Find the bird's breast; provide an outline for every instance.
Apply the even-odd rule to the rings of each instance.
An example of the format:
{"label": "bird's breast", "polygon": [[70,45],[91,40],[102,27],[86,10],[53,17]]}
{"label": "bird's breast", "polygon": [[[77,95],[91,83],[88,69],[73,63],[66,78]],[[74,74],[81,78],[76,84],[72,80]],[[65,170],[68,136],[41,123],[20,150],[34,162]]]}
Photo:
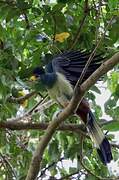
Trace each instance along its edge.
{"label": "bird's breast", "polygon": [[57,74],[57,80],[52,88],[48,89],[49,94],[51,97],[52,98],[56,101],[62,106],[65,107],[67,106],[71,98],[73,93],[73,89],[71,84],[70,83],[62,74],[58,73]]}

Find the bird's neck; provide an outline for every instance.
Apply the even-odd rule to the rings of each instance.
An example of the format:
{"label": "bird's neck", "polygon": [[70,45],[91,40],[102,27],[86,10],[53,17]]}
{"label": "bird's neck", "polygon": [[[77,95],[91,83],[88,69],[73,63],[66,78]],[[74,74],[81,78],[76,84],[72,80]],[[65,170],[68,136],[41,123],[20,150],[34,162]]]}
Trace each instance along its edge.
{"label": "bird's neck", "polygon": [[55,83],[57,79],[57,74],[55,73],[44,73],[46,74],[42,74],[41,77],[41,81],[46,87],[47,88],[49,89],[52,88]]}

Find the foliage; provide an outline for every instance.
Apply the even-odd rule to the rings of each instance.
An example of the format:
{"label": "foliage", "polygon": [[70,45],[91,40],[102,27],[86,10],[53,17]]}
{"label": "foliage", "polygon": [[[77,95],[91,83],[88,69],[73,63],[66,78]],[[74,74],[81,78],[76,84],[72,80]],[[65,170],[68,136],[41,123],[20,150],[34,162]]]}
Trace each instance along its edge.
{"label": "foliage", "polygon": [[[102,1],[96,0],[89,0],[88,3],[87,11],[84,12],[85,1],[81,0],[68,1],[66,0],[48,1],[30,0],[2,0],[0,3],[0,82],[0,121],[2,122],[10,118],[16,117],[21,107],[21,103],[13,103],[9,101],[9,97],[18,97],[19,91],[24,90],[30,91],[35,89],[38,92],[45,96],[47,92],[40,84],[36,84],[35,87],[30,84],[29,79],[33,68],[39,65],[43,65],[52,59],[53,55],[71,48],[74,40],[78,32],[79,27],[85,14],[86,14],[86,18],[83,24],[78,41],[73,48],[78,49],[92,50],[100,39],[113,15],[113,20],[111,21],[107,31],[97,51],[109,57],[117,51],[119,46],[119,21],[118,0],[113,1],[113,0]],[[0,130],[0,167],[1,165],[0,175],[1,179],[25,179],[31,158],[32,155],[39,139],[43,135],[43,131],[34,130],[20,131]],[[78,171],[77,179],[85,173],[85,179],[95,179],[92,175],[85,171],[80,162],[80,143],[81,139],[80,134],[65,132],[57,132],[53,137],[45,152],[44,158],[42,164],[42,172],[44,177],[46,166],[53,177],[59,173],[62,177]],[[118,131],[119,127],[119,71],[117,66],[102,79],[107,86],[111,94],[110,98],[105,103],[105,113],[115,120],[112,125],[108,124],[104,126],[104,130],[114,131]],[[102,176],[107,176],[109,175],[107,170],[99,161],[95,151],[92,147],[90,139],[86,139],[84,142],[83,152],[85,157],[85,163],[88,168],[97,175]],[[87,98],[92,102],[92,108],[94,109],[97,119],[101,118],[101,107],[96,104],[94,92],[99,93],[101,92],[96,84],[87,94]],[[54,112],[58,109],[57,105],[53,105],[42,113],[34,116],[34,121],[41,121],[49,122]],[[39,94],[29,99],[29,101],[22,113],[26,112],[34,106],[38,102]],[[68,36],[60,40],[56,40],[55,37],[63,33],[67,33]],[[76,117],[72,117],[65,121],[78,124],[79,122]],[[67,159],[68,159],[71,164],[68,170],[67,169],[62,162]],[[72,161],[76,159],[76,167],[72,167]],[[114,152],[116,161],[118,157],[116,149]],[[53,163],[50,167],[48,166]]]}

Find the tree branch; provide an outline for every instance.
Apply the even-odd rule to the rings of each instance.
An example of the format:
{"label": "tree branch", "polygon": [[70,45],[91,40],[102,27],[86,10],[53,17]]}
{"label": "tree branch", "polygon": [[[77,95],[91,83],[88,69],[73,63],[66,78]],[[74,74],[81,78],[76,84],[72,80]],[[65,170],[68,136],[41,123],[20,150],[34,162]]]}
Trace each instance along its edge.
{"label": "tree branch", "polygon": [[[38,122],[40,123],[33,122],[32,118],[30,115],[31,120],[26,120],[27,118],[27,116],[25,120],[27,121],[24,121],[24,118],[19,121],[15,120],[5,121],[0,122],[0,129],[9,129],[14,131],[15,130],[46,130],[49,125],[49,123],[43,122]],[[89,137],[86,134],[87,131],[86,130],[85,125],[81,124],[65,123],[61,124],[57,129],[59,131],[70,131],[76,133],[81,133],[83,135]],[[119,120],[113,120],[107,121],[103,119],[104,122],[100,122],[99,126],[102,127],[105,125],[109,124],[113,122],[117,122]],[[102,119],[98,120],[101,121],[102,121]]]}
{"label": "tree branch", "polygon": [[[5,128],[12,130],[29,130],[27,129],[31,130],[29,129],[34,130],[46,130],[49,125],[49,123],[39,122],[41,123],[35,123],[31,121],[23,122],[25,121],[9,121],[5,122],[0,122],[0,129],[7,129]],[[61,124],[58,128],[57,130],[64,131],[71,131],[77,133],[81,133],[86,136],[86,129],[84,125],[82,124],[78,125],[69,123],[70,124]]]}
{"label": "tree branch", "polygon": [[8,97],[8,101],[12,103],[20,103],[21,101],[25,101],[25,100],[30,98],[37,93],[34,91],[32,92],[31,92],[27,94],[24,96],[23,96],[16,98],[12,96],[10,97]]}
{"label": "tree branch", "polygon": [[64,111],[59,114],[56,120],[53,120],[49,125],[45,133],[41,139],[35,151],[30,165],[26,179],[27,180],[34,180],[37,176],[39,172],[42,159],[44,151],[53,135],[56,130],[57,127],[69,116],[73,113],[77,106],[81,101],[86,92],[87,91],[91,88],[92,84],[93,86],[99,78],[110,70],[117,64],[119,63],[119,53],[116,53],[114,56],[107,61],[102,64],[85,82],[79,87],[81,88],[77,87],[75,89],[74,94],[69,104],[64,110]]}

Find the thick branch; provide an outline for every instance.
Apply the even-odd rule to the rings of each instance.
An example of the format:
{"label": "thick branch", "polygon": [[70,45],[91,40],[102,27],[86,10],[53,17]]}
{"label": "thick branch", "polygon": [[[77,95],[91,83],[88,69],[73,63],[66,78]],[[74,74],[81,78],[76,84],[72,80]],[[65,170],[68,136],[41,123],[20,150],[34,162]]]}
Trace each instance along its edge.
{"label": "thick branch", "polygon": [[[45,123],[41,122],[39,123],[35,123],[31,121],[23,122],[25,121],[8,121],[6,122],[0,122],[0,129],[7,129],[5,128],[12,130],[26,130],[30,129],[33,130],[46,130],[49,124],[50,123]],[[76,133],[78,133],[76,132],[81,133],[86,136],[86,129],[84,125],[80,124],[81,125],[74,124],[68,123],[70,124],[61,124],[58,128],[57,130],[64,131],[71,131]]]}
{"label": "thick branch", "polygon": [[44,135],[38,145],[32,159],[29,170],[27,175],[26,180],[34,180],[37,176],[39,172],[40,168],[40,166],[45,148],[46,148],[56,129],[67,117],[73,113],[77,106],[81,101],[85,93],[90,89],[92,85],[94,85],[99,78],[110,70],[117,64],[119,63],[119,53],[117,53],[110,59],[104,63],[88,78],[81,86],[76,88],[74,92],[74,95],[69,105],[65,108],[63,112],[60,113],[57,119],[52,121],[49,125]]}
{"label": "thick branch", "polygon": [[[49,124],[50,123],[39,122],[41,123],[36,123],[32,122],[32,118],[30,122],[29,119],[27,122],[21,121],[23,120],[19,121],[15,121],[15,120],[10,121],[0,122],[0,129],[9,129],[14,131],[15,130],[46,130],[48,128]],[[89,135],[87,133],[87,129],[86,131],[85,125],[81,124],[76,124],[70,123],[66,124],[66,122],[64,125],[64,123],[60,125],[57,129],[57,131],[69,131],[75,133],[79,133],[87,138],[89,138]],[[100,119],[100,121],[104,121],[99,124],[101,128],[102,127],[105,125],[109,124],[113,122],[118,122],[118,120],[113,120],[107,121],[103,119]],[[112,147],[117,148],[119,149],[119,145],[114,143],[111,143]]]}
{"label": "thick branch", "polygon": [[[17,120],[5,121],[0,122],[0,129],[4,129],[17,130],[46,130],[49,125],[49,123],[43,122],[36,123],[32,121],[32,117],[30,115],[30,122],[28,118],[28,121],[27,118],[26,116],[26,121],[24,121],[25,119],[18,121]],[[81,124],[65,123],[64,125],[64,123],[60,125],[57,129],[59,132],[59,130],[62,131],[70,131],[76,133],[81,133],[85,135],[86,137],[86,131],[87,133],[85,126],[86,125]],[[99,124],[100,126],[101,127],[105,125],[109,124],[113,122],[118,122],[118,120],[113,120],[107,121],[103,119],[103,120],[104,121]],[[101,121],[102,121],[102,119],[98,120]]]}

